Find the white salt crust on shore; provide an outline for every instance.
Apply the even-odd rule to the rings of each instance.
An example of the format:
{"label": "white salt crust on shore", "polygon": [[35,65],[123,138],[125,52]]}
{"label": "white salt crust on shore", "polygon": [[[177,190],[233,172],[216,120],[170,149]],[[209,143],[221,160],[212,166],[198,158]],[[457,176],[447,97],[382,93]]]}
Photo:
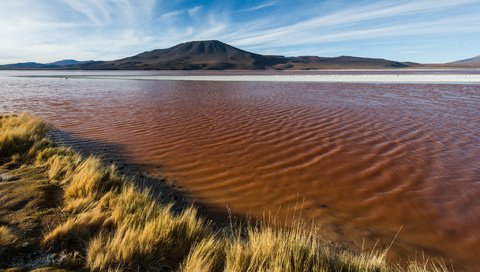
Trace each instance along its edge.
{"label": "white salt crust on shore", "polygon": [[94,75],[76,76],[71,76],[75,78],[106,79],[122,79],[139,80],[180,81],[227,81],[246,82],[250,81],[257,82],[317,82],[374,83],[399,83],[452,84],[480,84],[480,74],[391,74],[382,74],[378,75],[366,74],[347,75],[343,74],[335,75],[226,75],[212,76],[208,75],[168,76],[160,76],[156,75],[148,76],[116,76],[104,75],[98,76]]}

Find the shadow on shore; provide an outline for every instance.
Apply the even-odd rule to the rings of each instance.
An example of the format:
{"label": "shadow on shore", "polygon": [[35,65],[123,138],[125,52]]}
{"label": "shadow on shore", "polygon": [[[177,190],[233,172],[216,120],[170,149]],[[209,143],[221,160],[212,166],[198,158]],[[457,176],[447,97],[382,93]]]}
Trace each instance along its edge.
{"label": "shadow on shore", "polygon": [[48,136],[54,143],[70,147],[85,157],[92,155],[99,158],[106,164],[113,164],[117,166],[118,172],[129,180],[135,183],[138,188],[149,190],[152,195],[161,203],[174,203],[173,210],[175,213],[179,213],[185,208],[192,205],[196,207],[200,215],[210,219],[216,223],[219,228],[231,224],[232,220],[238,220],[242,221],[247,220],[247,216],[232,213],[228,208],[199,201],[195,201],[195,196],[191,195],[183,187],[179,186],[173,181],[168,179],[163,176],[150,174],[149,169],[161,170],[163,167],[155,164],[142,164],[134,163],[132,157],[128,155],[123,145],[115,143],[91,139],[80,138],[75,136],[68,132],[55,129],[50,132]]}

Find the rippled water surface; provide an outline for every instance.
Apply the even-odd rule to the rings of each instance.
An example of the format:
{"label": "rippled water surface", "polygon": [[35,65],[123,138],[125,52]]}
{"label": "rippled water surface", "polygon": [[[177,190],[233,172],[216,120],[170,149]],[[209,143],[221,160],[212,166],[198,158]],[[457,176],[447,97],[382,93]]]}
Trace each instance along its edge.
{"label": "rippled water surface", "polygon": [[[456,265],[474,271],[480,267],[480,84],[380,84],[289,82],[217,82],[132,80],[79,78],[48,78],[10,77],[14,75],[46,74],[41,72],[1,72],[0,77],[0,112],[29,111],[42,116],[62,130],[72,133],[74,137],[110,143],[121,147],[121,155],[141,165],[152,175],[164,175],[186,188],[193,198],[222,207],[228,206],[234,212],[260,216],[267,210],[285,216],[300,208],[303,217],[315,220],[329,237],[358,246],[388,245],[399,231],[398,236],[390,253],[392,257],[414,257],[413,252],[442,257]],[[165,72],[161,75],[178,74],[182,72]]]}

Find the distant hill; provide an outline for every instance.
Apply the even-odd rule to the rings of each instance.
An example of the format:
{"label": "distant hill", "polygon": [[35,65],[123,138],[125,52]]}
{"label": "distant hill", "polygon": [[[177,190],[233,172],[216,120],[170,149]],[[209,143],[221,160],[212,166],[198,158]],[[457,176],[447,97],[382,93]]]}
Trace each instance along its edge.
{"label": "distant hill", "polygon": [[67,60],[63,60],[50,63],[42,63],[30,62],[18,63],[12,64],[0,65],[0,69],[56,69],[71,68],[80,65],[92,62],[94,61],[79,61],[71,59],[65,59]]}
{"label": "distant hill", "polygon": [[289,61],[286,64],[273,66],[274,68],[281,69],[297,69],[301,70],[316,69],[352,69],[359,68],[357,69],[380,68],[401,68],[419,66],[421,64],[400,62],[376,58],[365,58],[349,56],[329,57],[305,56],[298,57],[293,57],[285,58]]}
{"label": "distant hill", "polygon": [[33,68],[31,69],[39,68],[43,68],[47,65],[41,63],[31,62],[26,62],[22,63],[19,63],[3,65],[0,65],[0,68],[6,69],[13,68],[11,69],[19,68],[17,69],[28,68]]}
{"label": "distant hill", "polygon": [[81,62],[73,60],[64,60],[47,64],[35,63],[20,63],[0,66],[0,69],[73,69],[96,70],[257,70],[270,69],[281,70],[296,69],[300,70],[319,69],[370,69],[415,67],[421,64],[400,62],[383,59],[354,57],[350,56],[330,57],[305,56],[295,57],[289,57],[274,55],[263,55],[250,52],[240,49],[216,40],[196,41],[183,43],[166,49],[158,49],[142,53],[134,56],[112,61],[91,61]]}
{"label": "distant hill", "polygon": [[452,62],[449,64],[480,64],[480,55],[472,58],[470,58],[461,60]]}
{"label": "distant hill", "polygon": [[63,60],[50,63],[44,65],[63,66],[71,66],[84,64],[93,62],[93,60],[85,61],[79,61],[71,59],[65,59],[67,60]]}

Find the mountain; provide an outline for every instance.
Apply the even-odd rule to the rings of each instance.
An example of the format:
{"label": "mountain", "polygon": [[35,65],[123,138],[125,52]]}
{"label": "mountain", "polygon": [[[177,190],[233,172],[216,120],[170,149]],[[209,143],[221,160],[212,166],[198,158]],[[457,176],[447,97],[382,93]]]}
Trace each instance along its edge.
{"label": "mountain", "polygon": [[452,62],[449,64],[480,64],[480,55],[472,58],[470,58],[461,60]]}
{"label": "mountain", "polygon": [[0,69],[73,69],[96,70],[254,70],[273,69],[278,70],[297,69],[301,70],[316,69],[333,69],[400,68],[417,66],[421,64],[391,61],[386,59],[364,58],[348,56],[332,57],[303,56],[297,57],[288,57],[276,55],[263,55],[250,52],[237,48],[216,40],[208,40],[206,41],[195,41],[183,43],[166,49],[158,49],[141,53],[134,56],[112,61],[92,61],[80,62],[73,60],[65,60],[46,64],[32,63],[13,64],[0,66]]}
{"label": "mountain", "polygon": [[195,41],[183,43],[166,49],[157,49],[119,60],[103,62],[94,62],[78,66],[82,69],[104,69],[109,70],[122,69],[165,70],[230,70],[239,69],[250,70],[273,69],[279,70],[294,69],[361,68],[401,68],[415,65],[381,59],[361,58],[345,56],[330,58],[326,58],[313,56],[295,57],[288,57],[273,55],[262,55],[246,51],[215,40],[207,41]]}
{"label": "mountain", "polygon": [[16,63],[12,64],[0,65],[0,69],[61,69],[74,67],[80,65],[89,63],[94,61],[78,61],[71,59],[66,59],[68,60],[63,60],[50,63],[40,63],[32,62]]}
{"label": "mountain", "polygon": [[131,57],[112,61],[82,65],[82,68],[91,69],[145,69],[168,70],[192,70],[205,69],[214,70],[237,69],[264,69],[280,63],[285,63],[285,58],[281,56],[266,56],[248,52],[218,41],[210,40],[212,41],[196,41],[183,43],[166,49],[157,49],[152,51],[148,51]]}
{"label": "mountain", "polygon": [[45,64],[45,65],[62,66],[62,67],[67,66],[71,66],[84,64],[94,62],[93,60],[85,61],[79,61],[71,59],[66,59],[64,60],[58,61],[50,63]]}
{"label": "mountain", "polygon": [[30,68],[34,69],[39,68],[44,68],[45,66],[45,64],[38,63],[34,62],[25,62],[23,63],[19,63],[3,65],[0,65],[0,68],[9,69],[9,68],[14,69],[26,69]]}
{"label": "mountain", "polygon": [[376,58],[365,58],[348,56],[330,57],[304,56],[294,57],[285,58],[289,61],[285,64],[273,66],[277,69],[294,69],[298,70],[321,69],[349,69],[388,68],[402,68],[421,65],[414,63],[399,62]]}

